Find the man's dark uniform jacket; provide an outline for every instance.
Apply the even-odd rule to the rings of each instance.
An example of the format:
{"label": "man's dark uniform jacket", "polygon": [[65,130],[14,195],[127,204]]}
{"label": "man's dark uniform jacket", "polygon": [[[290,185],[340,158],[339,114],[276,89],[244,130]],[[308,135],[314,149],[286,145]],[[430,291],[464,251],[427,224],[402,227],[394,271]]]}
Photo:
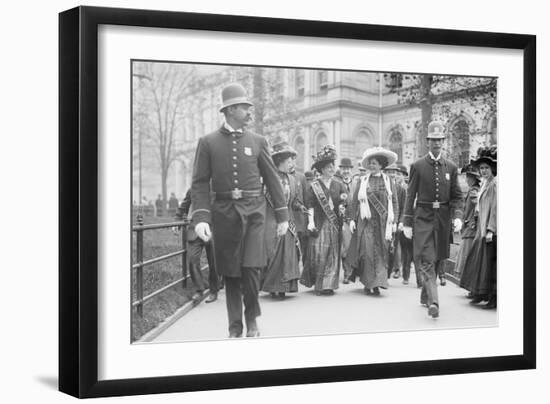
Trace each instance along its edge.
{"label": "man's dark uniform jacket", "polygon": [[[449,251],[452,234],[451,225],[451,218],[462,218],[462,195],[457,178],[457,167],[450,161],[442,157],[437,162],[428,154],[411,165],[403,221],[404,226],[413,227],[413,243],[414,259],[426,262],[433,262],[449,258]],[[434,243],[429,242],[433,234]],[[440,208],[434,208],[434,201],[436,206]]]}
{"label": "man's dark uniform jacket", "polygon": [[[199,139],[195,157],[191,192],[193,210],[192,215],[194,223],[206,222],[211,225],[214,239],[216,260],[219,273],[224,276],[241,277],[241,267],[262,267],[266,265],[266,255],[264,241],[264,227],[266,199],[262,189],[262,179],[270,194],[274,206],[277,223],[287,221],[289,216],[283,191],[276,168],[271,158],[267,142],[265,138],[248,131],[240,132],[231,132],[224,126]],[[231,199],[231,190],[242,190],[242,199]],[[214,200],[211,203],[211,192]]]}

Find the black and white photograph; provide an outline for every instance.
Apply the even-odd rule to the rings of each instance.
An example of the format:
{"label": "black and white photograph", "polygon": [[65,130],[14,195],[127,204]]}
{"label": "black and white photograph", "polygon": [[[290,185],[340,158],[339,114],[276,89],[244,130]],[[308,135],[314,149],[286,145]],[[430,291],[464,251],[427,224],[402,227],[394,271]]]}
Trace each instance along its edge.
{"label": "black and white photograph", "polygon": [[237,338],[273,338],[495,327],[499,325],[497,250],[498,77],[416,72],[366,71],[301,67],[214,64],[136,59],[131,61],[131,196],[131,340],[132,344],[222,340]]}

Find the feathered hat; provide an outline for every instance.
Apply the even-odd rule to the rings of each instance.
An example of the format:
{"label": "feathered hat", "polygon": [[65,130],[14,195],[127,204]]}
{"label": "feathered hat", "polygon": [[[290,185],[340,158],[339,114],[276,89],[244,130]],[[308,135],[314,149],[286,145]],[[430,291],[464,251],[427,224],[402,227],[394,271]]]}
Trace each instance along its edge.
{"label": "feathered hat", "polygon": [[334,145],[325,145],[317,154],[316,156],[312,156],[315,162],[312,165],[312,169],[316,169],[320,172],[320,167],[324,165],[325,163],[330,162],[334,163],[337,157],[336,149]]}

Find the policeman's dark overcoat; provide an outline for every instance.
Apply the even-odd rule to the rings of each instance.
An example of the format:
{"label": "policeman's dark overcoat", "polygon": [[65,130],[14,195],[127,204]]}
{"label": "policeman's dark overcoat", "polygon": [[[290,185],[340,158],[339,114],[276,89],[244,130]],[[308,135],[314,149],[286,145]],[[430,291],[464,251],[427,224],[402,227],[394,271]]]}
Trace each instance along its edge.
{"label": "policeman's dark overcoat", "polygon": [[[429,262],[448,258],[452,233],[451,226],[452,218],[462,218],[462,194],[458,182],[458,171],[456,165],[442,157],[437,162],[428,154],[411,165],[403,221],[404,226],[413,227],[413,249],[414,259]],[[440,202],[439,210],[429,206],[434,202]]]}
{"label": "policeman's dark overcoat", "polygon": [[[216,248],[215,255],[219,273],[224,276],[241,277],[241,267],[262,267],[266,265],[266,256],[264,240],[264,227],[266,204],[265,196],[262,192],[262,180],[271,195],[277,222],[288,221],[288,212],[282,186],[270,155],[266,139],[249,131],[239,132],[231,132],[224,126],[199,139],[195,157],[191,190],[193,210],[192,215],[194,223],[206,222],[211,225]],[[215,194],[226,193],[237,188],[246,191],[258,191],[258,196],[236,199],[220,199]],[[211,191],[214,195],[211,202]]]}

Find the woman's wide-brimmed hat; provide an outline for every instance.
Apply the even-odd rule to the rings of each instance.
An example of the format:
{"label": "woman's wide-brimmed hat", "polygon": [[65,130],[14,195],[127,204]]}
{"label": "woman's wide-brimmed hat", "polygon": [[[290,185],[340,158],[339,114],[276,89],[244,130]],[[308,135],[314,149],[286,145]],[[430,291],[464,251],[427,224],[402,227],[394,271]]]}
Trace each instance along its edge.
{"label": "woman's wide-brimmed hat", "polygon": [[321,167],[328,162],[334,163],[337,157],[336,149],[334,145],[325,145],[317,154],[316,156],[313,156],[314,162],[312,165],[312,169],[317,169],[319,172]]}
{"label": "woman's wide-brimmed hat", "polygon": [[481,163],[485,162],[491,166],[496,166],[497,160],[497,150],[496,146],[489,146],[485,147],[481,147],[478,149],[476,159],[471,162],[478,168]]}
{"label": "woman's wide-brimmed hat", "polygon": [[246,91],[242,85],[237,83],[233,83],[226,86],[222,91],[222,105],[219,111],[222,112],[226,108],[233,105],[244,104],[254,106],[248,98]]}
{"label": "woman's wide-brimmed hat", "polygon": [[394,164],[397,160],[397,154],[390,150],[380,147],[374,147],[366,150],[363,154],[361,165],[366,168],[367,168],[369,160],[374,157],[379,160],[381,164],[383,169],[388,166]]}
{"label": "woman's wide-brimmed hat", "polygon": [[297,156],[297,154],[296,150],[291,147],[286,141],[273,145],[271,154],[272,158],[276,156],[280,156],[281,157],[285,156],[289,157],[293,157]]}

